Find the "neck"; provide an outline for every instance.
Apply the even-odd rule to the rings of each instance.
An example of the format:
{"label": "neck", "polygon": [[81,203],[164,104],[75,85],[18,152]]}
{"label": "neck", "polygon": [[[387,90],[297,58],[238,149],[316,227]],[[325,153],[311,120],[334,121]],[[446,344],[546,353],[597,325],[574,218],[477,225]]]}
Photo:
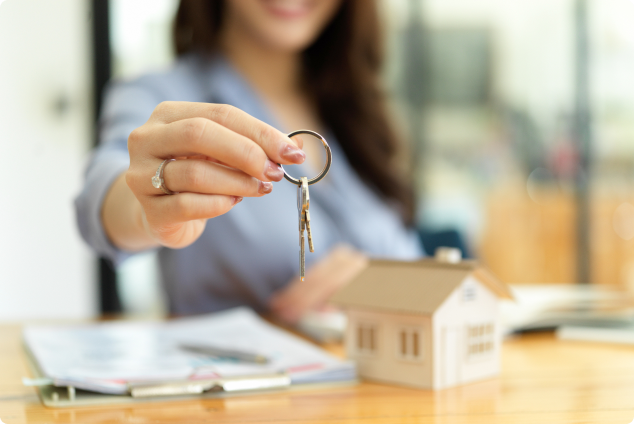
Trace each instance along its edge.
{"label": "neck", "polygon": [[221,37],[221,46],[224,53],[235,68],[253,85],[256,90],[266,97],[277,97],[296,94],[300,89],[301,53],[276,50],[268,47],[241,30],[237,25],[227,22]]}

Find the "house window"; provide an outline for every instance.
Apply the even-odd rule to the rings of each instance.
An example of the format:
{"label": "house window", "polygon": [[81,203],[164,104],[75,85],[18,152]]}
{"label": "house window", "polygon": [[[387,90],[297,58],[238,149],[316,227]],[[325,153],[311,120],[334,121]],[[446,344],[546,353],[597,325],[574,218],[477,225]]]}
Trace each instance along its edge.
{"label": "house window", "polygon": [[471,326],[467,326],[467,344],[466,342],[467,350],[467,356],[469,360],[474,360],[487,357],[493,352],[494,344],[494,325],[491,323],[480,324]]}
{"label": "house window", "polygon": [[361,323],[357,327],[357,349],[360,353],[371,354],[375,353],[378,349],[378,333],[376,325]]}
{"label": "house window", "polygon": [[462,290],[462,295],[463,301],[468,302],[472,301],[476,299],[476,285],[469,281],[464,283]]}
{"label": "house window", "polygon": [[397,356],[402,359],[413,360],[421,360],[423,356],[422,347],[422,332],[420,328],[404,327],[397,331],[397,344],[396,342],[397,350]]}

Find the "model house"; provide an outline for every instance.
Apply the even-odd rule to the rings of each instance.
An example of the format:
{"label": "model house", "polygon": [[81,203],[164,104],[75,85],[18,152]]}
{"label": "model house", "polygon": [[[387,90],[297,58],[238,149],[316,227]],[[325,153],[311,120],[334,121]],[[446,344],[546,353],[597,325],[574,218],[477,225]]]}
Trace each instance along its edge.
{"label": "model house", "polygon": [[452,251],[442,250],[436,257],[413,262],[374,260],[353,281],[334,296],[333,302],[345,309],[348,319],[345,341],[348,357],[357,362],[359,374],[365,378],[423,388],[440,389],[495,376],[499,373],[501,338],[498,317],[498,304],[502,298],[512,298],[509,288],[499,281],[488,271],[473,261],[462,261]]}

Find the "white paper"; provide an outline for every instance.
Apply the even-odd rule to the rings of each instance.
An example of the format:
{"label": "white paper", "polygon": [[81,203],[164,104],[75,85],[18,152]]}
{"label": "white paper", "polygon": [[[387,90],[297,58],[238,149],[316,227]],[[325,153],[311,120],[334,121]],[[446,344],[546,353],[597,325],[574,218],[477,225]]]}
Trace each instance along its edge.
{"label": "white paper", "polygon": [[[128,382],[144,382],[257,375],[287,371],[294,383],[356,379],[356,372],[353,363],[343,361],[300,339],[263,321],[249,308],[237,308],[225,312],[164,322],[113,322],[68,326],[29,326],[24,331],[25,341],[46,377],[54,379],[57,385],[73,385],[80,388],[108,393],[125,393]],[[215,358],[185,351],[178,347],[182,344],[207,344],[217,347],[260,354],[270,359],[269,363],[264,365]]]}
{"label": "white paper", "polygon": [[634,345],[634,326],[617,328],[593,327],[571,326],[563,326],[558,328],[556,334],[559,339],[566,340],[588,341],[595,342],[627,344]]}

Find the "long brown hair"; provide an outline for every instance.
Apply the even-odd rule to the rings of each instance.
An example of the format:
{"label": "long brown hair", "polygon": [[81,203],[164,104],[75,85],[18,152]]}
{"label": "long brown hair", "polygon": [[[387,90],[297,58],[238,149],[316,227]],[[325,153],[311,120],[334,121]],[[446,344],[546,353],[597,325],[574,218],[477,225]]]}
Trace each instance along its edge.
{"label": "long brown hair", "polygon": [[[321,119],[333,133],[351,165],[361,178],[388,200],[394,201],[399,208],[406,223],[412,225],[414,212],[414,197],[411,181],[399,170],[395,160],[401,146],[386,112],[386,97],[380,85],[380,74],[383,61],[382,40],[376,3],[370,0],[343,0],[338,12],[313,44],[303,52],[303,79],[306,91],[314,98]],[[173,35],[176,51],[179,55],[195,50],[211,51],[216,50],[223,16],[223,2],[218,0],[181,0],[176,17]]]}

